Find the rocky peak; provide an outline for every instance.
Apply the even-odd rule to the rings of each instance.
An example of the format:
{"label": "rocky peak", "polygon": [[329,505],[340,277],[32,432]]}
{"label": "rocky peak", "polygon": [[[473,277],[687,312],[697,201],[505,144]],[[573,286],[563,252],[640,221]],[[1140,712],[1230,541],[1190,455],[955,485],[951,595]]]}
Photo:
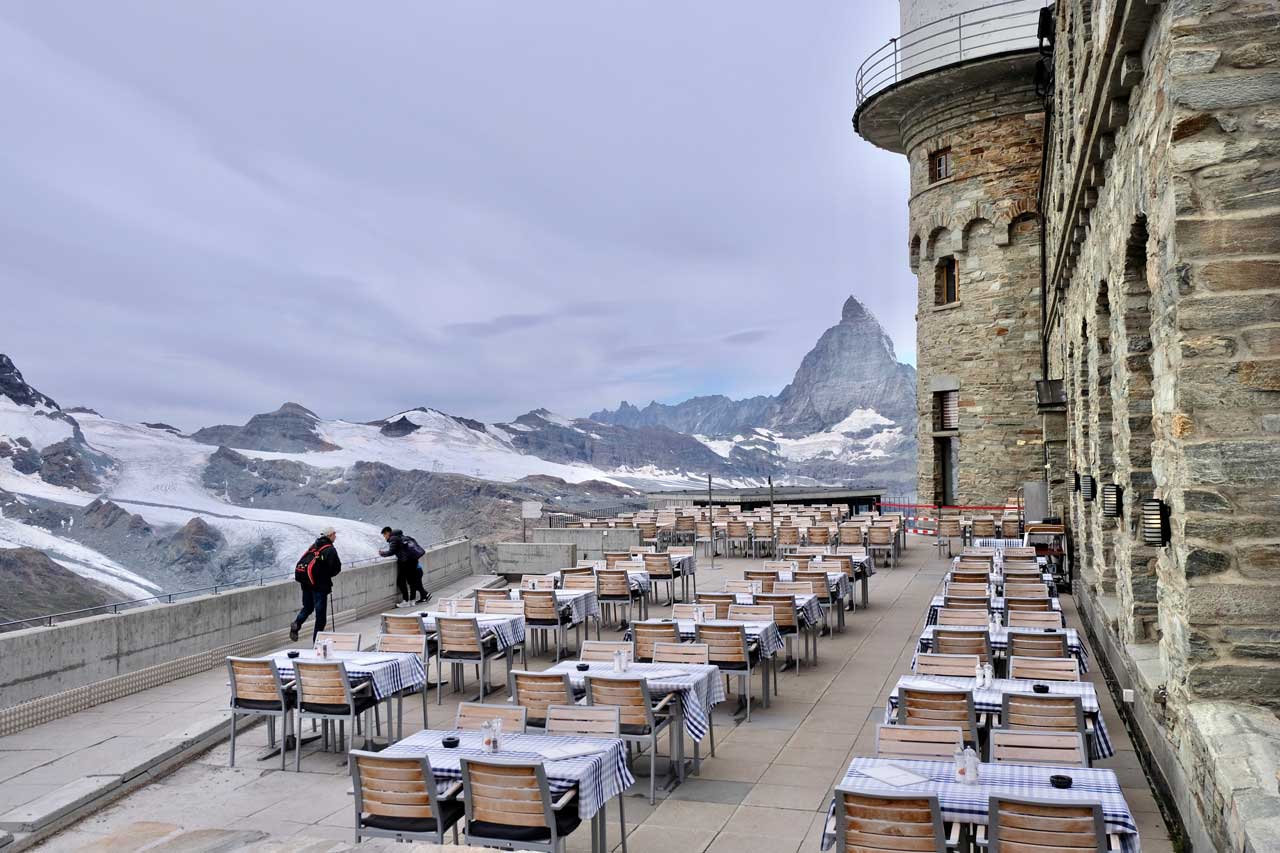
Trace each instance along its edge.
{"label": "rocky peak", "polygon": [[52,399],[33,388],[24,379],[22,374],[11,359],[6,355],[0,353],[0,395],[9,399],[20,406],[43,407],[54,409],[59,409],[58,404]]}
{"label": "rocky peak", "polygon": [[314,412],[296,403],[285,403],[275,411],[254,415],[244,426],[220,425],[203,428],[192,434],[191,438],[199,443],[251,450],[275,452],[299,452],[332,450],[337,448],[320,437],[317,427],[320,419]]}
{"label": "rocky peak", "polygon": [[211,560],[225,540],[220,531],[210,525],[202,517],[196,516],[165,541],[166,556],[172,561],[182,566],[202,565]]}

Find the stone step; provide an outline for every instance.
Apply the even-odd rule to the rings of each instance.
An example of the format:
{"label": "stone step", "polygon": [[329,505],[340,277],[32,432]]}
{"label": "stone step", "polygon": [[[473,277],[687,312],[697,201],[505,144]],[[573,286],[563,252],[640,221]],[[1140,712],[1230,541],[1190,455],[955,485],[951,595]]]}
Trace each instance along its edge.
{"label": "stone step", "polygon": [[121,775],[93,775],[82,777],[66,784],[36,799],[15,808],[0,817],[0,829],[8,832],[27,833],[35,832],[84,805],[108,793],[123,783]]}

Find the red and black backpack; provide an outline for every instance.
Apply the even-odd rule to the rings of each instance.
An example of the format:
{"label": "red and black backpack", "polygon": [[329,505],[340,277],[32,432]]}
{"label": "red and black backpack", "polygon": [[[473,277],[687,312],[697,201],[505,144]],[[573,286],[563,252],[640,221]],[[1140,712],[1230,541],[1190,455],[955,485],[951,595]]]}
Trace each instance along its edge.
{"label": "red and black backpack", "polygon": [[318,546],[314,545],[306,550],[295,566],[295,580],[300,583],[304,581],[313,586],[315,582],[313,572],[315,566],[324,550],[332,547],[332,543],[327,542]]}

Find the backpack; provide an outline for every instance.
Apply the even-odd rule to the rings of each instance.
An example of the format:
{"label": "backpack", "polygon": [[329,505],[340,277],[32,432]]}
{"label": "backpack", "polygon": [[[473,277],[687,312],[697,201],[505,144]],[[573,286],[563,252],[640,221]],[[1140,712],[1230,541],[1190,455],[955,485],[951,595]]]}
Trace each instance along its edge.
{"label": "backpack", "polygon": [[314,586],[314,578],[313,571],[324,550],[332,547],[332,543],[326,543],[318,548],[314,545],[306,550],[295,566],[295,582],[306,582]]}
{"label": "backpack", "polygon": [[405,536],[403,541],[406,552],[412,556],[414,560],[420,559],[425,555],[425,551],[413,537]]}

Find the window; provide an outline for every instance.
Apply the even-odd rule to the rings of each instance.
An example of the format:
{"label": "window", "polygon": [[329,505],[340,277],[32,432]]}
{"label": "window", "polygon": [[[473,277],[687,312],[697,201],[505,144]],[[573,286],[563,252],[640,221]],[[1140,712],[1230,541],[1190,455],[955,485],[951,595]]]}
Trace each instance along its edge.
{"label": "window", "polygon": [[930,183],[934,183],[951,177],[951,149],[947,147],[934,152],[929,157],[929,165]]}
{"label": "window", "polygon": [[959,302],[958,291],[958,276],[957,263],[954,255],[941,258],[937,266],[935,276],[935,304],[941,305]]}
{"label": "window", "polygon": [[958,390],[933,392],[933,408],[935,431],[958,430]]}

